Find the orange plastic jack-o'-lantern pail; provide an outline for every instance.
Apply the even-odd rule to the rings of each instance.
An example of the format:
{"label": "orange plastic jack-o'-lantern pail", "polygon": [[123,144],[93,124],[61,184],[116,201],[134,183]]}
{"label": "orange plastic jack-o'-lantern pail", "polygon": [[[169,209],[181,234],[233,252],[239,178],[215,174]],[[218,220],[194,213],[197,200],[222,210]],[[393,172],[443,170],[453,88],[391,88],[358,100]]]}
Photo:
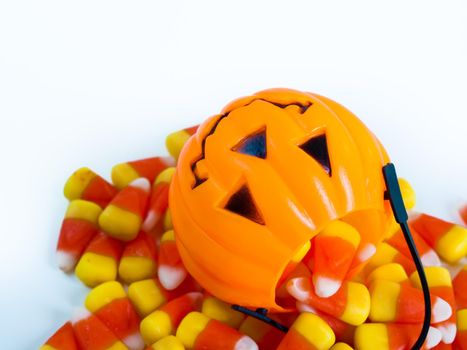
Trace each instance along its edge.
{"label": "orange plastic jack-o'-lantern pail", "polygon": [[170,206],[177,244],[182,259],[189,273],[208,291],[224,301],[249,307],[262,307],[277,311],[285,310],[276,300],[275,291],[281,277],[294,255],[329,223],[338,219],[352,224],[361,234],[357,257],[352,266],[356,271],[363,262],[369,250],[381,241],[392,219],[392,214],[388,203],[384,199],[385,185],[381,168],[390,161],[382,145],[360,120],[344,107],[329,99],[315,94],[286,89],[270,89],[232,102],[219,114],[207,119],[185,145],[181,152],[170,190]]}

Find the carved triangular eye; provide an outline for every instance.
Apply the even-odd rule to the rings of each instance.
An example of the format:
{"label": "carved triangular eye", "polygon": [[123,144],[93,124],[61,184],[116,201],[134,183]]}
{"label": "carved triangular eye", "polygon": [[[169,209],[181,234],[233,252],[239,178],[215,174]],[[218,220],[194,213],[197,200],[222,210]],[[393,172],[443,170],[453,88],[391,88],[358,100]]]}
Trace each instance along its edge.
{"label": "carved triangular eye", "polygon": [[234,213],[242,216],[259,224],[265,225],[265,223],[263,218],[255,204],[252,196],[249,189],[245,184],[240,189],[231,196],[224,208],[225,209]]}
{"label": "carved triangular eye", "polygon": [[322,166],[330,177],[332,173],[329,156],[326,137],[325,133],[323,135],[317,136],[310,139],[301,145],[300,144],[300,148],[313,158]]}
{"label": "carved triangular eye", "polygon": [[266,134],[266,129],[264,128],[259,131],[254,133],[255,134],[250,135],[243,139],[236,145],[231,149],[236,152],[253,156],[260,158],[265,159],[267,155]]}

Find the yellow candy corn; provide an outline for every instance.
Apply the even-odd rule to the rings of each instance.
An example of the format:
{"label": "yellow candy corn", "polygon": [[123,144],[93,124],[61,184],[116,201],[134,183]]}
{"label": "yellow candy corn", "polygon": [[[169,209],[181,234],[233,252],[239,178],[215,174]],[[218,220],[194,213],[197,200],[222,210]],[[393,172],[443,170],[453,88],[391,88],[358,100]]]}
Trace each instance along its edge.
{"label": "yellow candy corn", "polygon": [[128,296],[137,311],[142,317],[146,316],[163,304],[167,302],[167,298],[162,288],[158,285],[154,279],[149,279],[132,283],[129,287],[128,292]]}
{"label": "yellow candy corn", "polygon": [[115,281],[109,281],[111,282],[106,282],[98,286],[91,290],[87,296],[85,300],[85,306],[90,312],[94,313],[98,310],[112,301],[118,299],[127,297],[125,291],[120,283]]}
{"label": "yellow candy corn", "polygon": [[158,341],[151,346],[150,349],[155,350],[185,350],[185,348],[182,343],[179,339],[172,335],[163,338]]}
{"label": "yellow candy corn", "polygon": [[306,312],[302,312],[297,318],[281,342],[277,350],[302,349],[328,350],[335,342],[335,337],[334,333],[328,324],[318,316],[314,314]]}
{"label": "yellow candy corn", "polygon": [[240,324],[244,318],[243,314],[231,308],[230,304],[228,304],[214,297],[208,297],[203,301],[202,308],[202,313],[213,319],[215,319],[228,325],[234,328],[238,328]]}

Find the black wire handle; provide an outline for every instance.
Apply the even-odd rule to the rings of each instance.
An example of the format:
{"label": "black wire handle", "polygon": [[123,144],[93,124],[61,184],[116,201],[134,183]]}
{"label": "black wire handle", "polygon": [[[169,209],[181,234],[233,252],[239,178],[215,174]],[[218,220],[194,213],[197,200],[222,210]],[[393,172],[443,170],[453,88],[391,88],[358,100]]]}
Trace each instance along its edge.
{"label": "black wire handle", "polygon": [[285,333],[287,333],[289,329],[284,325],[274,320],[267,316],[268,310],[265,308],[259,308],[255,310],[248,309],[248,308],[237,305],[232,305],[231,308],[242,313],[255,318],[272,326],[276,328]]}
{"label": "black wire handle", "polygon": [[[383,168],[383,174],[386,186],[386,191],[384,194],[384,198],[389,201],[396,220],[400,226],[414,262],[420,279],[424,297],[425,312],[422,330],[417,340],[411,349],[414,350],[420,350],[424,343],[428,334],[431,318],[431,301],[429,288],[424,269],[421,261],[407,222],[408,216],[402,197],[395,168],[392,163],[387,163]],[[288,331],[287,327],[272,319],[267,316],[268,309],[263,308],[259,308],[255,311],[238,305],[231,305],[232,309],[236,310],[266,323],[284,332]]]}
{"label": "black wire handle", "polygon": [[424,269],[421,261],[407,222],[408,218],[407,212],[403,201],[394,165],[389,163],[383,167],[383,174],[387,189],[384,195],[385,199],[389,200],[395,219],[399,224],[402,230],[406,242],[409,248],[412,258],[414,262],[420,279],[424,297],[425,312],[422,330],[416,342],[412,347],[412,350],[420,350],[428,334],[431,318],[431,304],[429,288]]}

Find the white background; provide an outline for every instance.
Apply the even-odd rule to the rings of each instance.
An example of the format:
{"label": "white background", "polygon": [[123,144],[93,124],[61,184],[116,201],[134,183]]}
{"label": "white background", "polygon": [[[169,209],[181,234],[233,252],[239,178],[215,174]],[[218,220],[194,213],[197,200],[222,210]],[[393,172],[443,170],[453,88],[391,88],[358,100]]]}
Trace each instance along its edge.
{"label": "white background", "polygon": [[231,99],[266,88],[281,86],[317,92],[341,102],[359,116],[380,138],[397,166],[399,174],[409,179],[417,191],[420,210],[455,219],[456,206],[467,199],[467,121],[467,6],[465,1],[247,1],[76,1],[0,1],[0,336],[2,349],[35,349],[61,324],[69,318],[72,307],[81,304],[86,291],[77,281],[61,273],[54,265],[54,247],[66,203],[62,195],[62,187],[69,174],[83,164],[108,177],[112,165],[119,162],[162,154],[165,135],[171,131],[194,124],[217,112]]}

